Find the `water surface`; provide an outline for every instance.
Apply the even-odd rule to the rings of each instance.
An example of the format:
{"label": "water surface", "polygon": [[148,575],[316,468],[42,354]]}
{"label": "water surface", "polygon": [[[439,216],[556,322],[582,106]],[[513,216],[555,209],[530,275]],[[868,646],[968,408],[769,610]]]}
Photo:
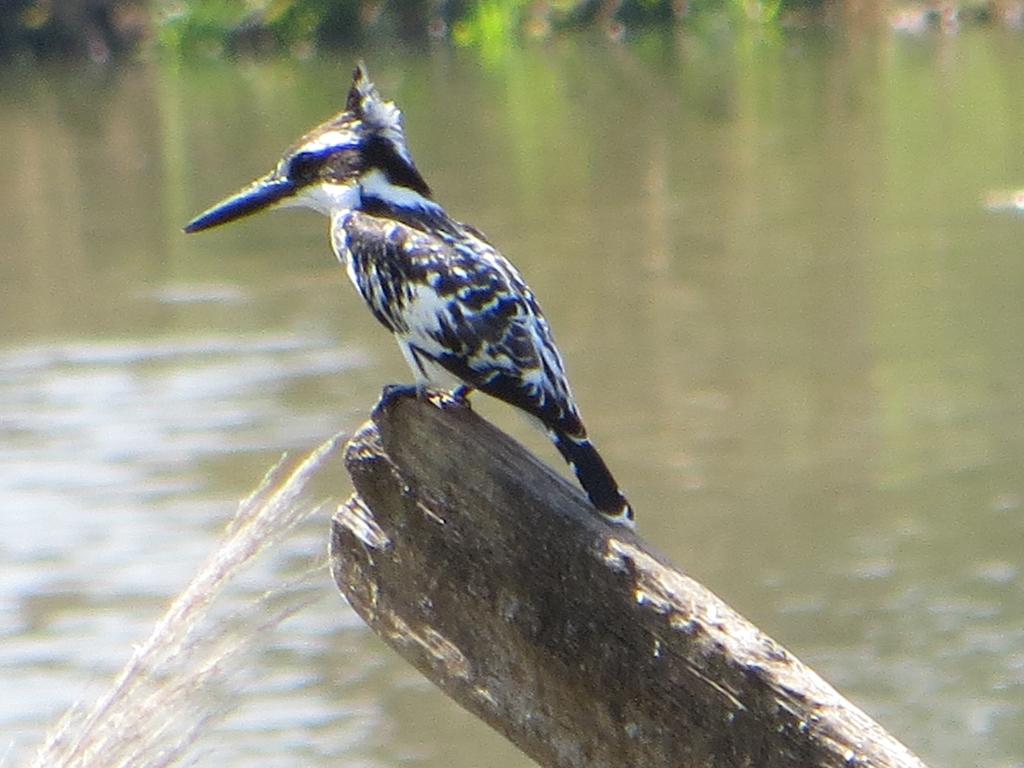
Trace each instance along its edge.
{"label": "water surface", "polygon": [[[327,248],[324,219],[307,212],[278,212],[201,235],[183,236],[180,225],[212,202],[270,167],[298,134],[341,107],[352,61],[364,55],[383,92],[404,107],[412,151],[443,204],[484,230],[525,272],[551,319],[591,432],[633,500],[644,537],[806,661],[930,763],[948,766],[1024,766],[1024,302],[1023,220],[983,210],[984,193],[1024,182],[1019,132],[1024,101],[1024,41],[1013,34],[971,31],[956,36],[878,39],[804,33],[777,40],[685,35],[640,37],[621,47],[582,40],[510,52],[485,64],[469,53],[359,54],[327,61],[176,65],[161,63],[88,70],[12,67],[0,72],[0,243],[0,569],[0,668],[7,695],[0,706],[0,741],[15,759],[28,753],[56,714],[113,675],[208,552],[235,506],[283,450],[302,451],[362,422],[383,383],[409,379],[397,349],[357,299]],[[527,766],[530,762],[435,691],[364,629],[323,576],[324,598],[285,624],[259,659],[255,695],[200,745],[224,765]],[[307,566],[326,548],[326,519],[305,525],[245,587],[254,595]],[[552,462],[558,455],[499,405],[480,409]]]}

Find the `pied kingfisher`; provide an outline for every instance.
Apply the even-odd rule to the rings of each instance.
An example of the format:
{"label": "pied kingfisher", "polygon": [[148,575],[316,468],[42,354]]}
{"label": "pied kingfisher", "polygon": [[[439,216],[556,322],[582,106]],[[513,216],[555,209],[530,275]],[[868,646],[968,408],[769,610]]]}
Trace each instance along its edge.
{"label": "pied kingfisher", "polygon": [[400,110],[391,102],[382,100],[362,65],[356,68],[344,111],[310,131],[284,153],[276,168],[198,216],[184,228],[193,233],[272,207],[309,207],[330,217],[330,238],[334,252],[377,320],[394,334],[422,393],[428,384],[452,390],[458,400],[476,388],[524,411],[542,424],[599,512],[612,522],[633,527],[633,512],[605,463],[588,438],[566,376],[563,361],[532,291],[519,273],[477,230],[450,217],[434,198],[407,150]]}

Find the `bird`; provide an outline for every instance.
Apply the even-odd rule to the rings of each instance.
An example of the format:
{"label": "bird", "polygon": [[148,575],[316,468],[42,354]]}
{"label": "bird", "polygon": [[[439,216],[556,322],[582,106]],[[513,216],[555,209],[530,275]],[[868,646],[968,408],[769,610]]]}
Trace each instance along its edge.
{"label": "bird", "polygon": [[401,111],[393,102],[382,99],[361,61],[354,71],[344,110],[306,133],[284,153],[274,168],[194,218],[183,230],[192,234],[271,208],[306,207],[328,216],[331,248],[375,318],[394,335],[417,383],[411,387],[384,388],[393,394],[408,389],[424,397],[428,387],[448,392],[461,403],[476,389],[524,412],[543,428],[574,473],[593,506],[608,522],[634,528],[634,511],[588,435],[569,384],[563,360],[536,297],[518,270],[474,227],[456,220],[437,202],[408,150]]}

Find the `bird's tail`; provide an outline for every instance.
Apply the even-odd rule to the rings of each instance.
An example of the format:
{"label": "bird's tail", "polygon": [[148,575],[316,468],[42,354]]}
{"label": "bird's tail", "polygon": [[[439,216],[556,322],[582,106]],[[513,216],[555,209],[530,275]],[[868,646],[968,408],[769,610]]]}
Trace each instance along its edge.
{"label": "bird's tail", "polygon": [[590,440],[585,437],[574,437],[564,432],[550,429],[549,434],[557,449],[573,470],[578,480],[592,503],[603,516],[611,522],[631,528],[635,527],[634,516],[632,508],[620,490],[615,480],[604,461]]}

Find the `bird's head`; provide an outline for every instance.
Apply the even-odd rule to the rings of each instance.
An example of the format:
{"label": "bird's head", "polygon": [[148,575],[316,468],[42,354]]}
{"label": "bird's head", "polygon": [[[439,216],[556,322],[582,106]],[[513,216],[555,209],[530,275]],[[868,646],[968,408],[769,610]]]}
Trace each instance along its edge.
{"label": "bird's head", "polygon": [[186,233],[200,231],[273,207],[308,207],[328,215],[343,210],[358,209],[369,199],[401,207],[431,207],[430,190],[415,166],[406,146],[400,111],[392,102],[383,100],[368,77],[364,66],[360,64],[355,71],[345,110],[307,133],[286,151],[274,169],[193,219],[185,228]]}

